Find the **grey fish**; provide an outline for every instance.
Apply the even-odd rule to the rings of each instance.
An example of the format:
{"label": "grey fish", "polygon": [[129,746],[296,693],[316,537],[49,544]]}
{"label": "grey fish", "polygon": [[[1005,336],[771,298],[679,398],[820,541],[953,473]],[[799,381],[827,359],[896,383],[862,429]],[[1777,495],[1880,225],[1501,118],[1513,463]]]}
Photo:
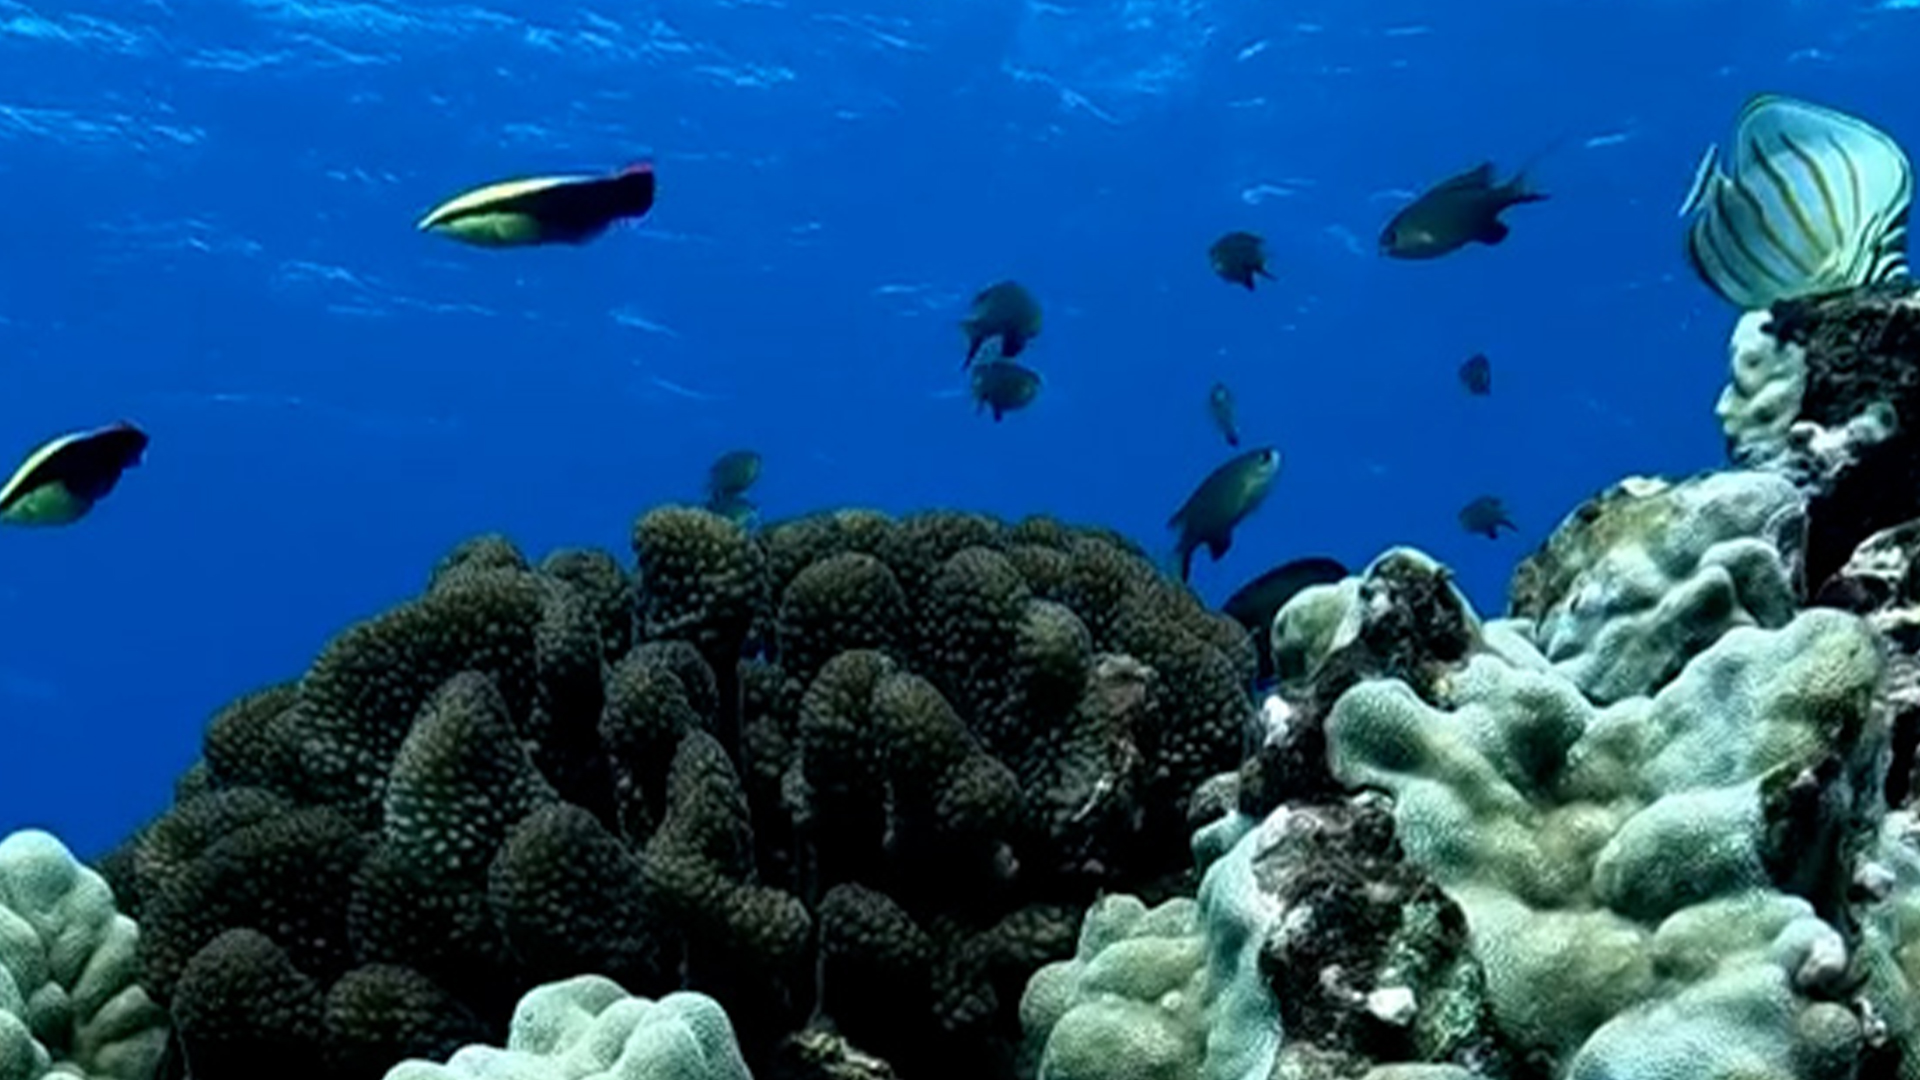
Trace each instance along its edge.
{"label": "grey fish", "polygon": [[708,488],[710,496],[716,499],[741,495],[756,482],[761,472],[763,461],[762,456],[756,451],[741,449],[724,453],[714,461],[709,470]]}
{"label": "grey fish", "polygon": [[1475,242],[1494,246],[1504,241],[1511,230],[1498,216],[1510,206],[1546,200],[1547,195],[1527,189],[1523,175],[1517,175],[1504,184],[1494,183],[1494,166],[1489,161],[1434,185],[1393,216],[1383,230],[1379,242],[1381,252],[1390,257],[1409,260],[1438,258]]}
{"label": "grey fish", "polygon": [[1459,379],[1470,395],[1479,396],[1489,395],[1491,391],[1492,373],[1490,360],[1484,353],[1476,353],[1461,364],[1458,373]]}
{"label": "grey fish", "polygon": [[970,379],[970,392],[978,411],[989,408],[996,422],[1001,421],[1006,413],[1024,409],[1035,400],[1041,387],[1041,377],[1031,369],[1006,359],[992,359],[973,365]]}
{"label": "grey fish", "polygon": [[999,357],[1010,360],[1018,356],[1030,340],[1039,335],[1041,328],[1041,310],[1037,300],[1019,283],[1009,280],[991,284],[973,297],[970,315],[960,324],[968,339],[968,348],[963,368],[972,364],[983,345],[990,339],[999,339]]}
{"label": "grey fish", "polygon": [[1501,499],[1490,495],[1484,495],[1474,499],[1459,511],[1458,518],[1463,528],[1469,533],[1485,536],[1490,539],[1498,539],[1500,527],[1504,527],[1512,531],[1517,531],[1517,527],[1510,519]]}
{"label": "grey fish", "polygon": [[1897,142],[1864,121],[1837,111],[1778,95],[1764,94],[1750,99],[1739,116],[1732,149],[1731,173],[1722,171],[1718,145],[1707,148],[1680,213],[1687,219],[1686,256],[1695,273],[1719,296],[1745,311],[1766,308],[1777,300],[1885,282],[1906,272],[1906,235],[1914,182],[1909,161]]}
{"label": "grey fish", "polygon": [[1169,527],[1181,530],[1175,547],[1183,582],[1190,578],[1193,551],[1204,545],[1215,562],[1231,549],[1233,530],[1263,502],[1272,489],[1282,463],[1281,455],[1274,447],[1264,447],[1240,454],[1211,472],[1169,520]]}
{"label": "grey fish", "polygon": [[1250,291],[1254,289],[1256,276],[1271,280],[1275,277],[1267,269],[1263,238],[1256,234],[1242,231],[1235,231],[1224,234],[1209,247],[1209,261],[1216,275],[1228,282],[1238,284]]}
{"label": "grey fish", "polygon": [[1230,447],[1238,447],[1240,443],[1236,422],[1236,407],[1232,391],[1222,382],[1215,382],[1210,389],[1207,402],[1209,414],[1216,427],[1221,433]]}

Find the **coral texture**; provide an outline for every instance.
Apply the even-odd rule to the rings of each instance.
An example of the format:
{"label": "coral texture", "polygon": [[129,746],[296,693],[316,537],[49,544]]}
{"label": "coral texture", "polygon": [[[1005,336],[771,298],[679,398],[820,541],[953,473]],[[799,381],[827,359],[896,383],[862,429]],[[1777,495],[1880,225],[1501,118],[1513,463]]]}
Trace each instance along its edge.
{"label": "coral texture", "polygon": [[1805,492],[1810,505],[1806,568],[1810,582],[1823,583],[1867,535],[1920,516],[1920,393],[1920,305],[1911,279],[1777,303],[1768,311],[1748,313],[1737,326],[1732,341],[1732,378],[1718,408],[1733,461],[1782,474]]}
{"label": "coral texture", "polygon": [[139,986],[135,951],[139,928],[116,909],[112,892],[100,875],[79,863],[55,837],[37,830],[22,830],[0,841],[0,1079],[27,1080],[56,1076],[96,1080],[148,1080],[161,1060],[168,1040],[167,1018]]}
{"label": "coral texture", "polygon": [[434,569],[425,594],[341,633],[298,680],[243,697],[216,716],[178,803],[106,862],[141,914],[143,983],[172,1010],[197,1080],[268,1075],[291,1061],[337,1080],[376,1076],[400,1058],[444,1059],[465,1043],[498,1042],[519,997],[538,983],[596,972],[643,996],[691,988],[724,1003],[748,1062],[886,1059],[910,1076],[933,1068],[1008,1073],[1019,1041],[1016,999],[1033,969],[1070,952],[1081,907],[1102,891],[1168,892],[1188,873],[1185,799],[1205,778],[1235,765],[1251,715],[1252,647],[1237,623],[1204,607],[1113,535],[1038,519],[1017,523],[939,512],[896,520],[858,510],[796,520],[753,535],[709,512],[667,507],[635,522],[631,576],[601,552],[559,552],[536,567],[498,536],[463,543]]}
{"label": "coral texture", "polygon": [[728,1080],[751,1080],[724,1009],[710,997],[692,992],[671,993],[655,1001],[630,995],[617,983],[602,976],[585,975],[533,988],[521,1000],[514,1013],[505,1047],[467,1046],[455,1053],[444,1065],[421,1061],[405,1061],[386,1072],[385,1080]]}

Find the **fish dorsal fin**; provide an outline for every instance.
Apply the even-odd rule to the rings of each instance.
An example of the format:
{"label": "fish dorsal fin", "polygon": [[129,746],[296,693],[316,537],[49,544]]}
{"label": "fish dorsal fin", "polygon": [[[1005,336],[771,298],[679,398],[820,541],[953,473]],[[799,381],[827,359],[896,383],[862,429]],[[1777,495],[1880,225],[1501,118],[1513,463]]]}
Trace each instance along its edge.
{"label": "fish dorsal fin", "polygon": [[0,489],[0,508],[10,506],[34,488],[38,483],[45,467],[61,451],[81,438],[85,433],[70,433],[51,440],[37,448],[23,461]]}
{"label": "fish dorsal fin", "polygon": [[1719,146],[1715,144],[1707,147],[1697,164],[1689,190],[1678,213],[1683,218],[1691,216],[1703,205],[1713,184],[1720,176],[1719,164],[1720,156]]}
{"label": "fish dorsal fin", "polygon": [[1443,180],[1432,189],[1435,192],[1448,191],[1481,190],[1493,188],[1494,166],[1491,160],[1480,164],[1469,170]]}

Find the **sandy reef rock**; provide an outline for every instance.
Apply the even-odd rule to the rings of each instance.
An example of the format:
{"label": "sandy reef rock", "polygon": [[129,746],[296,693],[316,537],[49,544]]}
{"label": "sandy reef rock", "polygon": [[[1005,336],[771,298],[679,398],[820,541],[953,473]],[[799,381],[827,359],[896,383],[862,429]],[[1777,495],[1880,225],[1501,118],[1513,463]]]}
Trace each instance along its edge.
{"label": "sandy reef rock", "polygon": [[153,1075],[167,1044],[167,1017],[138,985],[137,926],[116,910],[113,893],[101,876],[78,862],[56,838],[39,830],[21,830],[0,841],[0,1080],[31,1080],[51,1076],[89,1080],[144,1080]]}

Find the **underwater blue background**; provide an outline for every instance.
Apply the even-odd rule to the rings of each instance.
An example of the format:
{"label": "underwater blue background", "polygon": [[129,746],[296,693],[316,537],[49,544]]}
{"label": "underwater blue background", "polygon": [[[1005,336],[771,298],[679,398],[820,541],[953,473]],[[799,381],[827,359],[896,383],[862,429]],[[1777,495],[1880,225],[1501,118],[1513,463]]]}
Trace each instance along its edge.
{"label": "underwater blue background", "polygon": [[[768,520],[835,505],[962,508],[1109,523],[1164,551],[1166,517],[1228,452],[1204,416],[1207,385],[1224,378],[1237,392],[1246,439],[1285,451],[1280,485],[1220,565],[1198,560],[1193,583],[1214,602],[1278,560],[1322,552],[1358,565],[1390,543],[1414,543],[1454,565],[1484,611],[1499,608],[1509,568],[1581,499],[1625,473],[1695,471],[1720,460],[1714,405],[1734,316],[1685,270],[1675,214],[1699,154],[1755,91],[1785,91],[1858,114],[1912,146],[1920,131],[1910,72],[1920,27],[1917,5],[1707,0],[1236,3],[1163,0],[671,0],[661,3],[337,0],[0,0],[0,453],[17,457],[53,434],[128,417],[153,436],[147,459],[91,517],[69,529],[0,533],[0,831],[36,824],[95,854],[163,807],[213,711],[240,692],[298,674],[333,633],[418,591],[437,556],[466,535],[502,530],[536,556],[558,545],[625,547],[629,522],[647,505],[699,498],[707,462],[737,444],[767,456],[756,498]],[[423,210],[471,185],[518,174],[603,170],[643,156],[657,162],[660,198],[649,218],[581,249],[477,251],[412,231]],[[1376,255],[1378,228],[1415,190],[1488,157],[1505,173],[1552,145],[1533,175],[1552,200],[1510,211],[1511,240],[1427,264]],[[1048,381],[1037,405],[996,425],[965,400],[958,321],[973,290],[1009,275],[1034,288],[1048,319],[1028,358]],[[1207,243],[1240,227],[1265,234],[1278,279],[1249,295],[1208,273]],[[1482,492],[1504,496],[1521,531],[1494,543],[1461,532],[1454,513]],[[1468,398],[1454,371],[1475,350],[1493,358],[1494,395]]]}

